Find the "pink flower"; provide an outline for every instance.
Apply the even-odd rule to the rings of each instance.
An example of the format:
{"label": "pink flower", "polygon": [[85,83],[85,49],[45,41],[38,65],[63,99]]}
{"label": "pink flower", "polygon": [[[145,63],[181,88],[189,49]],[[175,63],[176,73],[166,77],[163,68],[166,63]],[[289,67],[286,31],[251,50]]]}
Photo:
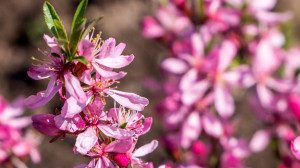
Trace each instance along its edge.
{"label": "pink flower", "polygon": [[48,45],[51,49],[51,54],[42,53],[50,59],[48,60],[38,61],[42,63],[37,65],[34,67],[29,69],[28,74],[32,78],[36,80],[51,78],[47,88],[45,91],[38,92],[37,95],[33,95],[28,97],[25,101],[25,105],[29,108],[35,108],[40,107],[44,105],[50,101],[62,86],[62,82],[64,81],[66,89],[69,95],[76,99],[77,102],[82,104],[85,103],[87,99],[81,87],[78,79],[70,73],[72,68],[69,64],[66,64],[65,59],[61,53],[61,49],[59,44],[54,37],[52,38],[44,34],[44,38]]}
{"label": "pink flower", "polygon": [[[89,156],[93,158],[89,164],[90,165],[80,165],[77,167],[90,168],[96,168],[109,167],[113,168],[115,167],[111,161],[106,157],[108,153],[125,153],[130,150],[131,147],[133,142],[131,138],[124,140],[117,140],[112,142],[107,145],[101,145],[97,143],[93,146],[91,146],[91,145],[87,147],[83,154]],[[92,150],[87,153],[84,153],[88,150],[90,149],[93,148],[93,150]]]}
{"label": "pink flower", "polygon": [[35,135],[34,134],[33,132],[29,131],[27,131],[25,137],[18,142],[13,146],[12,150],[14,154],[20,157],[28,155],[30,155],[31,158],[34,163],[36,163],[40,162],[41,158],[40,159],[40,154],[37,149],[37,146],[41,143],[41,139]]}
{"label": "pink flower", "polygon": [[114,38],[110,38],[102,42],[101,38],[100,40],[100,35],[99,35],[94,39],[90,39],[90,41],[87,39],[82,39],[79,43],[78,45],[79,55],[84,56],[86,57],[89,62],[99,75],[104,78],[117,80],[121,78],[127,74],[125,72],[121,72],[117,73],[112,71],[114,68],[120,68],[124,67],[128,65],[133,61],[134,57],[133,55],[127,56],[125,56],[121,55],[126,45],[124,43],[120,43],[120,44],[116,46],[116,42]]}
{"label": "pink flower", "polygon": [[0,125],[5,125],[16,129],[20,129],[25,127],[29,125],[31,121],[30,122],[30,117],[18,117],[24,113],[23,104],[24,106],[24,98],[18,98],[15,100],[9,105],[6,103],[4,99],[0,96]]}
{"label": "pink flower", "polygon": [[122,128],[134,131],[137,135],[142,135],[146,133],[150,130],[152,123],[152,118],[150,117],[146,118],[141,114],[136,111],[132,110],[129,109],[128,111],[123,107],[119,107],[121,108],[111,108],[108,114],[108,119],[112,124]]}
{"label": "pink flower", "polygon": [[299,160],[300,160],[300,137],[299,136],[297,137],[291,142],[291,146],[290,147],[293,155]]}

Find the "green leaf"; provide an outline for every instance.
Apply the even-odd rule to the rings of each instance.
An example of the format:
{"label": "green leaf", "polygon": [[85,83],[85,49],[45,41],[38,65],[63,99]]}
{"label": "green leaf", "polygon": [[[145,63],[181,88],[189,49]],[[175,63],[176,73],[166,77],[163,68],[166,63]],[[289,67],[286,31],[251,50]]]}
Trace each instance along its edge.
{"label": "green leaf", "polygon": [[56,12],[54,8],[50,3],[46,1],[43,6],[43,11],[45,19],[45,21],[49,29],[57,39],[62,39],[67,40],[67,37],[66,32],[61,22],[59,17]]}
{"label": "green leaf", "polygon": [[83,31],[84,25],[85,27],[86,20],[84,17],[84,16],[88,2],[88,0],[82,0],[78,6],[73,19],[71,31],[70,42],[69,46],[70,50],[71,57],[74,57],[77,49],[77,45],[82,36],[81,36]]}
{"label": "green leaf", "polygon": [[84,18],[84,16],[88,2],[88,0],[82,0],[78,6],[74,16],[72,24],[71,33],[73,33],[74,31],[78,31],[77,30],[81,25],[82,21]]}
{"label": "green leaf", "polygon": [[95,24],[103,18],[103,16],[99,16],[101,17],[98,17],[92,20],[92,21],[85,29],[82,35],[82,38],[85,38],[93,27],[95,26]]}
{"label": "green leaf", "polygon": [[84,64],[85,65],[89,64],[88,63],[88,59],[87,61],[86,57],[82,56],[78,56],[71,59],[74,61],[78,61]]}
{"label": "green leaf", "polygon": [[127,123],[123,123],[120,127],[119,125],[120,128],[125,129],[127,125]]}
{"label": "green leaf", "polygon": [[66,32],[62,24],[59,20],[55,19],[54,18],[54,23],[57,30],[58,35],[58,39],[66,40],[67,42],[68,38]]}
{"label": "green leaf", "polygon": [[77,50],[77,47],[78,43],[82,36],[81,37],[83,30],[83,28],[86,22],[86,19],[82,19],[81,23],[77,30],[72,33],[70,38],[70,42],[69,44],[71,57],[74,57]]}

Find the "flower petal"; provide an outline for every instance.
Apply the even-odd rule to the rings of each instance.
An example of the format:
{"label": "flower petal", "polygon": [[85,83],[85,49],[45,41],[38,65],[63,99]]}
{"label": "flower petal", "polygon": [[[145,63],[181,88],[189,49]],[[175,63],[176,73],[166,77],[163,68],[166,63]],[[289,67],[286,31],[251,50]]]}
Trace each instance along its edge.
{"label": "flower petal", "polygon": [[249,144],[249,147],[252,152],[260,152],[264,150],[268,145],[270,141],[270,135],[269,131],[265,130],[258,130],[253,136]]}
{"label": "flower petal", "polygon": [[148,154],[153,152],[157,147],[158,145],[158,141],[156,140],[152,140],[151,142],[137,149],[133,152],[133,157],[142,157]]}
{"label": "flower petal", "polygon": [[234,101],[232,97],[228,88],[227,87],[217,83],[215,86],[215,104],[217,112],[224,118],[229,118],[234,112],[235,108]]}
{"label": "flower petal", "polygon": [[77,114],[78,114],[82,111],[85,106],[86,108],[86,104],[82,104],[77,101],[74,97],[69,97],[65,102],[65,103],[62,108],[61,111],[61,113],[62,117],[67,118],[72,118]]}
{"label": "flower petal", "polygon": [[131,56],[127,56],[111,57],[113,58],[109,57],[101,59],[95,59],[95,63],[96,61],[97,63],[106,67],[113,68],[120,68],[124,67],[128,65],[133,61],[134,57],[134,55],[129,55]]}
{"label": "flower petal", "polygon": [[183,123],[181,133],[181,146],[186,149],[190,147],[193,141],[198,139],[202,129],[201,119],[198,112],[197,111],[193,111],[187,118]]}
{"label": "flower petal", "polygon": [[135,110],[139,111],[143,111],[145,106],[147,106],[149,103],[148,99],[140,96],[136,94],[132,93],[130,93],[114,90],[110,90],[106,93],[108,94],[117,102],[125,107]]}
{"label": "flower petal", "polygon": [[97,142],[98,140],[98,138],[95,131],[94,131],[93,127],[89,127],[82,133],[81,133],[77,136],[75,145],[73,150],[75,151],[73,152],[77,152],[81,154],[86,155]]}
{"label": "flower petal", "polygon": [[26,107],[31,108],[37,108],[42,106],[49,102],[55,95],[61,87],[62,85],[60,84],[56,86],[55,87],[56,79],[57,78],[52,78],[49,83],[47,89],[44,91],[38,92],[37,95],[32,95],[25,99],[25,103]]}
{"label": "flower petal", "polygon": [[107,145],[104,149],[105,152],[111,152],[124,153],[128,152],[131,148],[132,147],[133,139],[131,138],[126,138],[128,139],[117,140],[112,142]]}
{"label": "flower petal", "polygon": [[218,119],[218,118],[211,114],[209,113],[211,112],[207,112],[202,116],[203,128],[207,134],[217,138],[221,136],[222,134],[223,136],[224,129],[223,131],[223,127],[221,123]]}
{"label": "flower petal", "polygon": [[80,129],[84,128],[85,124],[84,120],[82,119],[80,115],[76,114],[73,118],[64,118],[60,115],[54,117],[56,127],[60,129],[60,130],[67,131],[73,133]]}
{"label": "flower petal", "polygon": [[96,71],[101,77],[111,79],[116,80],[120,79],[126,75],[127,73],[122,71],[117,73],[110,70],[106,70],[98,65],[97,63],[92,63],[92,64]]}
{"label": "flower petal", "polygon": [[87,100],[87,96],[86,95],[82,89],[81,84],[80,86],[80,81],[74,76],[70,73],[66,73],[65,75],[64,73],[65,85],[66,89],[69,94],[76,100],[80,103],[83,104],[85,104]]}
{"label": "flower petal", "polygon": [[97,127],[107,136],[112,137],[118,139],[127,139],[133,136],[134,135],[134,131],[123,129],[113,126],[108,125],[98,124]]}
{"label": "flower petal", "polygon": [[167,71],[171,73],[177,74],[181,74],[188,70],[189,66],[188,67],[187,63],[180,59],[176,58],[166,58],[161,64],[162,68]]}
{"label": "flower petal", "polygon": [[181,99],[184,104],[188,106],[191,105],[196,102],[199,98],[203,97],[204,94],[210,86],[210,82],[209,81],[204,79],[198,82],[193,85],[188,89],[185,90],[182,95]]}

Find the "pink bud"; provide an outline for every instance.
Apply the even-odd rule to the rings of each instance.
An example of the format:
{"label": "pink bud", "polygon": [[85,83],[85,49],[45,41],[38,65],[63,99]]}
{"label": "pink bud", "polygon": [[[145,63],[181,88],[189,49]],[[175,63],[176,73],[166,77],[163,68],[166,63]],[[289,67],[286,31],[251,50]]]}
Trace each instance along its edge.
{"label": "pink bud", "polygon": [[199,141],[194,142],[192,146],[192,150],[194,154],[204,156],[208,155],[208,152],[206,144],[199,140]]}
{"label": "pink bud", "polygon": [[40,115],[36,115],[32,116],[32,120],[33,122],[32,124],[34,128],[43,134],[47,135],[48,136],[55,136],[60,135],[59,131],[61,131],[55,126],[55,122],[54,119],[55,115],[49,114],[38,114]]}
{"label": "pink bud", "polygon": [[296,118],[297,117],[299,120],[300,118],[300,96],[296,95],[297,94],[293,94],[289,96],[289,105],[292,111]]}
{"label": "pink bud", "polygon": [[291,149],[291,150],[294,156],[299,160],[300,160],[300,136],[296,137],[291,143],[291,147],[290,145]]}
{"label": "pink bud", "polygon": [[127,154],[121,153],[118,154],[113,157],[115,158],[113,158],[117,165],[121,167],[127,167],[127,164],[128,166],[130,159],[125,155]]}

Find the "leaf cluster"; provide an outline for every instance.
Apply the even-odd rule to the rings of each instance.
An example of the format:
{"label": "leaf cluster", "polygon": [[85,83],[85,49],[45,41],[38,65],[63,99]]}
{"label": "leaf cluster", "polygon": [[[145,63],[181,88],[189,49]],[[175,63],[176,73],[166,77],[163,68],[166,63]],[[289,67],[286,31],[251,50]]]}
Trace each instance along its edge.
{"label": "leaf cluster", "polygon": [[76,56],[77,48],[78,44],[81,39],[86,37],[93,27],[98,21],[102,19],[102,16],[98,17],[93,20],[86,26],[87,19],[84,16],[88,2],[88,0],[82,0],[78,6],[74,16],[72,24],[70,37],[68,38],[66,31],[61,21],[54,8],[50,3],[46,1],[43,6],[43,11],[45,19],[46,24],[49,29],[52,33],[61,46],[62,51],[64,55],[67,64],[68,63],[74,61],[78,61],[86,65],[88,64],[88,62],[86,58],[82,56]]}

